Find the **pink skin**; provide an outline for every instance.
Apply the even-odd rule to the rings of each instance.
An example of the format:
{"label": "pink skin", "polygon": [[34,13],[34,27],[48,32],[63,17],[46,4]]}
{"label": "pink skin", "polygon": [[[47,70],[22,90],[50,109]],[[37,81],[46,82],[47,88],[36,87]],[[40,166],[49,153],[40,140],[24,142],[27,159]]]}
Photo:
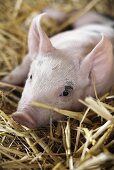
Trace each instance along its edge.
{"label": "pink skin", "polygon": [[68,18],[68,14],[62,11],[55,9],[57,8],[47,7],[44,11],[47,15],[48,13],[48,16],[52,18],[58,22],[60,23],[64,21]]}
{"label": "pink skin", "polygon": [[102,15],[101,15],[94,11],[90,11],[88,12],[84,15],[82,16],[73,24],[74,28],[80,27],[86,25],[93,24],[97,23],[95,24],[100,24],[112,26],[114,25],[114,22],[108,18]]}
{"label": "pink skin", "polygon": [[[50,116],[55,120],[60,120],[63,116],[54,112],[41,109],[32,106],[31,103],[34,101],[39,102],[63,109],[74,110],[78,110],[82,107],[78,100],[79,99],[83,99],[89,95],[94,96],[94,92],[92,84],[92,75],[94,75],[98,95],[101,95],[106,92],[111,88],[114,83],[113,72],[114,72],[113,59],[113,50],[111,41],[114,39],[114,31],[109,27],[105,26],[101,26],[95,25],[83,27],[79,29],[58,34],[50,39],[48,37],[39,24],[42,14],[34,18],[30,28],[28,39],[29,52],[28,57],[31,62],[27,66],[27,70],[30,66],[30,69],[22,95],[21,99],[16,112],[12,114],[13,119],[21,124],[30,128],[36,128],[40,126],[43,126],[49,122]],[[15,75],[13,71],[14,80],[15,79]]]}

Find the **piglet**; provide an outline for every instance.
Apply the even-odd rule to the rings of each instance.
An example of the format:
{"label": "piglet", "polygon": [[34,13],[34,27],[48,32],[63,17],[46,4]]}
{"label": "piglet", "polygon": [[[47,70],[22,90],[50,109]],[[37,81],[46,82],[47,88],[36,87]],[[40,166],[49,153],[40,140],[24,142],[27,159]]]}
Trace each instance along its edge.
{"label": "piglet", "polygon": [[114,29],[108,26],[98,25],[90,25],[82,27],[78,29],[64,32],[56,35],[49,39],[45,32],[43,30],[40,23],[41,19],[44,14],[40,14],[33,19],[29,32],[28,37],[28,47],[29,51],[27,55],[21,64],[6,77],[5,77],[3,81],[14,84],[20,84],[25,81],[25,77],[28,75],[22,95],[16,112],[12,114],[13,119],[19,123],[27,127],[32,128],[36,128],[48,124],[51,116],[54,121],[60,120],[63,116],[52,111],[45,110],[37,108],[32,106],[31,102],[39,102],[59,108],[63,109],[74,110],[76,111],[81,109],[82,105],[78,102],[78,98],[83,100],[86,96],[94,96],[94,91],[92,79],[94,77],[95,82],[98,95],[101,95],[110,90],[110,89],[114,84],[114,67],[113,48],[112,44],[114,39]]}

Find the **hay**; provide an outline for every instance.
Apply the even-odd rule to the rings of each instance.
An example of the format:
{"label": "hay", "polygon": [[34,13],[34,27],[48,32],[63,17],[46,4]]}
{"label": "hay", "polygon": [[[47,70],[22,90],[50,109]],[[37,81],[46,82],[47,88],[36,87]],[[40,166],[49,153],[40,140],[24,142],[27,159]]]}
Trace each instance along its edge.
{"label": "hay", "polygon": [[[53,110],[66,116],[66,120],[57,122],[53,124],[50,118],[50,125],[44,128],[40,128],[37,130],[31,130],[14,122],[9,114],[16,110],[17,104],[20,99],[21,93],[24,88],[0,82],[0,169],[12,170],[15,169],[33,170],[40,169],[64,170],[68,169],[73,170],[107,170],[105,169],[112,170],[114,169],[114,122],[113,114],[114,110],[114,90],[111,92],[106,94],[99,99],[87,98],[83,101],[79,101],[86,106],[83,112],[73,112],[56,108],[39,103],[33,103],[34,107],[40,107],[40,108]],[[10,1],[4,0],[5,1],[0,0],[0,72],[0,78],[5,76],[15,67],[20,63],[27,52],[27,33],[32,19],[36,14],[41,12],[46,6],[51,5],[55,8],[68,13],[76,9],[77,11],[72,18],[70,17],[65,22],[60,25],[54,20],[50,18],[46,18],[43,22],[44,28],[49,35],[52,35],[63,30],[81,16],[94,7],[101,12],[106,14],[110,14],[110,16],[114,16],[112,8],[110,8],[110,2],[112,7],[114,4],[111,0],[107,1],[99,0],[91,0],[93,1],[85,0],[76,1],[71,0],[58,2],[49,0],[38,1],[38,0],[33,1],[29,0],[14,0]],[[95,4],[99,4],[96,7]]]}

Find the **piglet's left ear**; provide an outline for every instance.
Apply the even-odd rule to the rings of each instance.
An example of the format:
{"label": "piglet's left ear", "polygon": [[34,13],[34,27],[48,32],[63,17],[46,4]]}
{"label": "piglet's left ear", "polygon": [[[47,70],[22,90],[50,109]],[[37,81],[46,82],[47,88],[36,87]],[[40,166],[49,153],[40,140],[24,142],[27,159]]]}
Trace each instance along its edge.
{"label": "piglet's left ear", "polygon": [[95,78],[96,84],[103,83],[105,81],[107,81],[111,73],[113,61],[113,50],[112,45],[110,40],[102,34],[102,39],[100,41],[94,48],[84,59],[82,62],[81,66],[86,75],[84,75],[89,77],[90,73],[92,72]]}

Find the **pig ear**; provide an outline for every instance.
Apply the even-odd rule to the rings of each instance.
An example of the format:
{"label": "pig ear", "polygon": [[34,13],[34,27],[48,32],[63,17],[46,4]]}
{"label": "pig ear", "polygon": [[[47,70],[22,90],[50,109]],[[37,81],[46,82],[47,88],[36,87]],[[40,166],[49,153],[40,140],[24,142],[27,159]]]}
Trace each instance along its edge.
{"label": "pig ear", "polygon": [[112,68],[113,60],[113,52],[112,45],[109,39],[102,34],[102,39],[100,41],[95,47],[85,58],[82,62],[81,67],[83,70],[84,74],[86,74],[85,76],[89,75],[88,76],[90,79],[91,77],[91,73],[93,73],[93,76],[94,74],[96,84],[102,83],[108,79]]}
{"label": "pig ear", "polygon": [[43,30],[41,26],[41,19],[43,15],[44,17],[45,13],[44,13],[42,14],[41,14],[37,16],[33,19],[32,24],[31,24],[28,36],[28,43],[29,53],[32,55],[38,53],[45,53],[49,52],[54,49],[54,48],[51,43],[50,40],[46,34]]}

